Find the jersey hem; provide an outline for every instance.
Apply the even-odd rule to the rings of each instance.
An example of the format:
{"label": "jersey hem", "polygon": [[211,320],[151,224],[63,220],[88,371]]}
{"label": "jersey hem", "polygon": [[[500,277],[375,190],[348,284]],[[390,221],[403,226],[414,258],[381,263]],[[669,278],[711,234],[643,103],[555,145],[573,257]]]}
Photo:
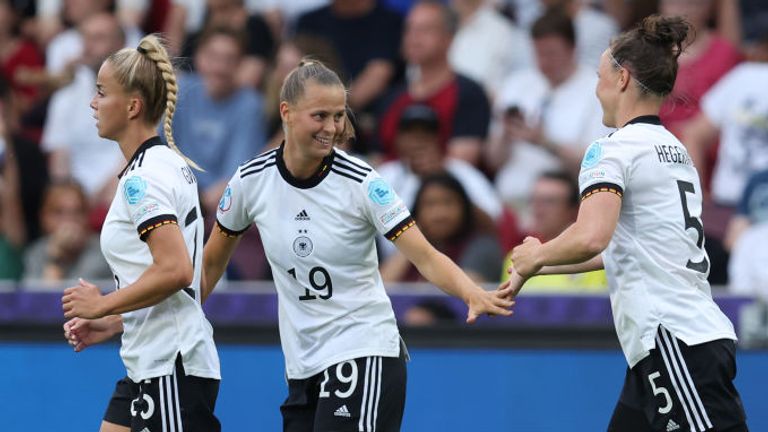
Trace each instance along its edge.
{"label": "jersey hem", "polygon": [[[696,338],[685,338],[680,336],[666,327],[663,327],[668,330],[672,336],[682,341],[689,346],[693,346],[718,340],[725,339],[733,340],[734,342],[739,340],[733,332],[723,332],[711,334]],[[656,348],[655,336],[649,344],[643,343],[645,351],[634,357],[627,359],[628,363],[630,369],[649,355],[650,355],[650,350]]]}
{"label": "jersey hem", "polygon": [[286,370],[287,378],[293,380],[297,380],[306,379],[318,374],[328,368],[336,364],[346,361],[359,358],[372,356],[391,357],[399,357],[400,353],[400,343],[398,342],[397,348],[393,350],[389,350],[381,349],[377,350],[367,349],[347,352],[336,356],[320,364],[319,366],[309,369],[305,372],[301,372],[297,374],[291,374]]}

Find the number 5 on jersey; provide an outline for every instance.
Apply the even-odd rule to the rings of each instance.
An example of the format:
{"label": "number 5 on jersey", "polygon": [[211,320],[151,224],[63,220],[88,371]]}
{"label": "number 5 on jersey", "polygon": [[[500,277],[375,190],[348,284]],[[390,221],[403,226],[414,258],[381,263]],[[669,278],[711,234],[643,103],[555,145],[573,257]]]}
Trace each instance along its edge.
{"label": "number 5 on jersey", "polygon": [[[319,297],[320,299],[327,300],[331,298],[333,294],[333,286],[331,278],[327,270],[320,266],[316,266],[311,269],[308,276],[309,282],[312,287],[315,291],[327,291],[326,293],[318,296],[314,295],[307,287],[303,295],[299,296],[299,300],[303,301],[316,299]],[[294,279],[298,280],[295,267],[287,271]]]}

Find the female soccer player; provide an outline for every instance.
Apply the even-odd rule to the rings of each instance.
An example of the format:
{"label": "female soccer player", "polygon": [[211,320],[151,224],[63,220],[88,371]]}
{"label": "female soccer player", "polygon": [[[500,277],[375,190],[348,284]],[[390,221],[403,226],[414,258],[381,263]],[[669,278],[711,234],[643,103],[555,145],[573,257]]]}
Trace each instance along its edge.
{"label": "female soccer player", "polygon": [[619,128],[616,132],[591,144],[581,164],[580,185],[582,200],[577,221],[557,238],[543,244],[531,237],[513,251],[513,288],[519,287],[525,279],[536,274],[573,273],[606,268],[616,329],[629,367],[621,396],[610,421],[609,431],[746,431],[745,414],[733,381],[736,371],[734,326],[713,302],[707,278],[709,263],[705,250],[701,218],[702,195],[699,178],[685,147],[661,125],[658,115],[661,104],[673,88],[678,65],[677,59],[689,34],[689,24],[680,18],[650,16],[636,28],[619,36],[602,55],[596,92],[603,109],[604,125]]}
{"label": "female soccer player", "polygon": [[[73,318],[64,325],[65,334],[77,352],[122,331],[121,356],[127,370],[127,377],[118,382],[101,426],[101,432],[138,431],[220,431],[220,425],[213,412],[220,381],[219,361],[212,337],[212,330],[202,311],[200,290],[203,228],[196,181],[189,166],[197,167],[179,152],[174,143],[171,128],[176,99],[176,80],[168,55],[156,37],[151,35],[142,39],[137,49],[126,48],[110,56],[101,67],[97,79],[97,92],[91,103],[100,136],[117,141],[128,163],[120,176],[118,192],[113,200],[101,232],[102,250],[113,272],[117,290],[103,297],[97,287],[83,280],[75,287],[65,290],[62,300],[66,318]],[[163,144],[156,134],[156,127],[165,112],[164,129],[168,145]]]}
{"label": "female soccer player", "polygon": [[265,153],[240,166],[225,191],[216,216],[219,233],[211,235],[204,252],[204,296],[208,294],[220,278],[242,232],[255,222],[260,232],[274,276],[279,300],[279,323],[290,393],[281,408],[285,431],[399,431],[405,399],[407,355],[396,326],[395,317],[379,273],[375,244],[377,232],[386,235],[426,278],[449,293],[462,298],[469,305],[468,322],[473,322],[479,314],[510,315],[509,289],[488,293],[475,284],[446,256],[436,251],[425,239],[412,220],[408,210],[388,184],[369,165],[333,147],[350,132],[345,118],[346,90],[336,74],[317,61],[305,60],[286,77],[281,92],[280,112],[286,139],[280,147]]}

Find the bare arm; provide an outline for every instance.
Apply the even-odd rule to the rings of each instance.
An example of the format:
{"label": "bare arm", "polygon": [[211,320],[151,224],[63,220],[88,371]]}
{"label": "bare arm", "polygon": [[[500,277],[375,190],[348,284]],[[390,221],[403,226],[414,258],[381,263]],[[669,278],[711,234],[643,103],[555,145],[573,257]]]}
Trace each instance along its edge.
{"label": "bare arm", "polygon": [[588,260],[577,264],[553,266],[545,266],[537,272],[537,275],[568,274],[583,273],[604,269],[604,266],[601,254],[599,254]]}
{"label": "bare arm", "polygon": [[542,245],[537,239],[530,237],[525,239],[524,243],[513,250],[512,259],[518,273],[525,277],[537,274],[544,266],[557,266],[578,264],[591,260],[606,248],[612,236],[618,222],[621,205],[621,198],[616,194],[608,192],[599,192],[582,201],[576,222],[554,239]]}
{"label": "bare arm", "polygon": [[731,252],[741,236],[751,225],[749,218],[743,215],[734,215],[731,219],[728,224],[723,242],[724,249]]}
{"label": "bare arm", "polygon": [[96,286],[81,280],[79,286],[66,289],[62,300],[66,318],[95,318],[127,312],[155,305],[182,289],[190,286],[193,276],[193,267],[181,231],[176,224],[169,224],[153,229],[146,240],[154,261],[144,272],[137,281],[130,285],[102,296]]}
{"label": "bare arm", "polygon": [[224,273],[227,265],[240,240],[240,236],[231,236],[226,234],[219,230],[217,225],[211,234],[204,248],[201,293],[203,303],[210,294]]}
{"label": "bare arm", "polygon": [[394,67],[390,61],[381,59],[376,59],[368,62],[366,66],[363,70],[349,86],[349,104],[354,109],[362,109],[383,92],[387,87],[394,73]]}
{"label": "bare arm", "polygon": [[508,288],[493,292],[487,292],[476,284],[452,261],[446,256],[434,248],[426,239],[415,225],[403,233],[395,242],[396,248],[411,261],[425,278],[448,294],[462,299],[469,307],[467,322],[472,324],[480,314],[509,316],[512,312],[507,309],[514,303],[507,298],[510,294]]}

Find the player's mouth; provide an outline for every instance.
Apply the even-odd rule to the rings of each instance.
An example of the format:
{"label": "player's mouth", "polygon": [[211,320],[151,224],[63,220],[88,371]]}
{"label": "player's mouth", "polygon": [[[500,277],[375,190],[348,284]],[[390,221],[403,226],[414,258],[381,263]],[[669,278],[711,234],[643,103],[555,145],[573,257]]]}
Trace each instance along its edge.
{"label": "player's mouth", "polygon": [[318,144],[323,147],[331,147],[333,143],[333,141],[331,137],[324,137],[316,135],[313,138],[314,142]]}

